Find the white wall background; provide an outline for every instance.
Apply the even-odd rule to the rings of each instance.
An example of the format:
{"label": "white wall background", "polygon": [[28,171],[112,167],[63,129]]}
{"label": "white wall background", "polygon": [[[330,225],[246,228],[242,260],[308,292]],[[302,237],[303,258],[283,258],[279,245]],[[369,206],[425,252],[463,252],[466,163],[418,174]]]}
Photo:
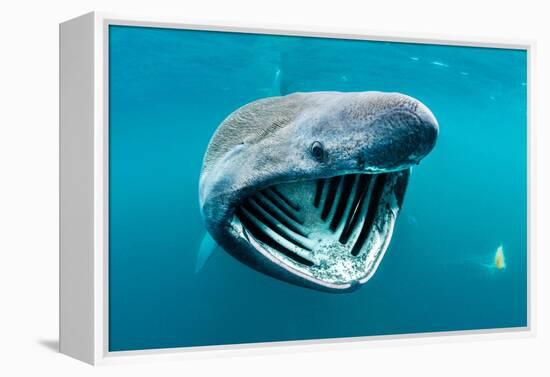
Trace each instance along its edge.
{"label": "white wall background", "polygon": [[[544,1],[509,1],[489,2],[466,0],[452,2],[419,0],[338,1],[273,0],[269,1],[159,0],[63,0],[41,1],[3,1],[0,6],[0,276],[0,376],[57,374],[70,376],[103,375],[179,375],[225,374],[252,375],[339,375],[388,375],[463,376],[467,373],[491,375],[550,375],[549,278],[550,273],[547,252],[549,241],[548,193],[550,189],[548,180],[550,107],[550,40],[549,11],[543,8]],[[200,20],[279,23],[333,27],[361,28],[367,31],[430,33],[467,37],[524,38],[537,40],[533,120],[536,128],[535,177],[537,196],[533,201],[536,214],[533,243],[536,248],[536,290],[535,295],[536,337],[475,341],[457,339],[444,343],[434,340],[415,345],[407,344],[346,350],[327,350],[269,355],[260,355],[139,365],[92,368],[54,352],[57,345],[58,283],[58,23],[91,10],[99,10]]]}

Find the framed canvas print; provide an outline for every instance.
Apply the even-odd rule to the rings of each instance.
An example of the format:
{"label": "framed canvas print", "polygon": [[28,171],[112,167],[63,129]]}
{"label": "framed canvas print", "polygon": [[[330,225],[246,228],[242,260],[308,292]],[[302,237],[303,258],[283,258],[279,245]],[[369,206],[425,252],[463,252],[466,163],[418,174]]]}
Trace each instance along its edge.
{"label": "framed canvas print", "polygon": [[435,40],[405,35],[366,35],[361,32],[195,24],[90,13],[60,25],[60,351],[90,363],[167,354],[238,352],[263,345],[287,347],[425,335],[529,333],[532,325],[530,315],[529,178],[529,72],[531,44],[522,42]]}

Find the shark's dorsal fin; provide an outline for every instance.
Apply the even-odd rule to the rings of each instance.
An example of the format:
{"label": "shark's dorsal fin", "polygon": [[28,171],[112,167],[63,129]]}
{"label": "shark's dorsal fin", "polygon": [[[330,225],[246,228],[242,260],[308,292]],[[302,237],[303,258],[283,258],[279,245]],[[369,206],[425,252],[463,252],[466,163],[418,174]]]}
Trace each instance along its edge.
{"label": "shark's dorsal fin", "polygon": [[271,91],[271,96],[279,96],[284,95],[282,92],[282,86],[281,88],[282,80],[282,70],[278,66],[275,72],[274,77],[272,84]]}

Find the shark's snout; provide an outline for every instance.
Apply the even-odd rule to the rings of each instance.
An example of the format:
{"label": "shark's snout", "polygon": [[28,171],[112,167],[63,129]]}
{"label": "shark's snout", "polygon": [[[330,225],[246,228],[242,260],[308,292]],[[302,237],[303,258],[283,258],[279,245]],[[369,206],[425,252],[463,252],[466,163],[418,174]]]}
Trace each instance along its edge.
{"label": "shark's snout", "polygon": [[431,111],[419,101],[410,97],[398,94],[388,94],[385,103],[385,108],[373,119],[362,127],[365,136],[363,144],[359,146],[356,156],[357,167],[375,170],[400,170],[417,164],[434,148],[438,134],[438,123]]}

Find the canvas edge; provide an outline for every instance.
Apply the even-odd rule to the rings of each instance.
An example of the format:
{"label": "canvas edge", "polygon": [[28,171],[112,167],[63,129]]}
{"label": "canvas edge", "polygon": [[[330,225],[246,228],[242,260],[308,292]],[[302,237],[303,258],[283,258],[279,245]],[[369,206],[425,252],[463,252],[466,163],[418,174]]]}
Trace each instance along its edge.
{"label": "canvas edge", "polygon": [[94,87],[96,80],[94,73],[94,15],[89,13],[59,25],[59,201],[59,348],[60,352],[89,363],[94,363],[94,292],[95,272],[93,263],[94,255],[94,235],[93,231],[95,190],[93,185],[94,153]]}
{"label": "canvas edge", "polygon": [[[289,25],[274,25],[217,21],[178,20],[170,18],[133,16],[102,12],[90,12],[83,17],[93,17],[94,51],[94,166],[93,170],[94,184],[94,210],[93,217],[94,229],[93,314],[93,358],[82,358],[60,351],[92,364],[112,364],[134,362],[146,362],[158,360],[187,359],[294,352],[298,349],[305,352],[318,350],[360,348],[373,346],[421,344],[440,342],[504,339],[512,337],[535,337],[534,298],[534,264],[535,256],[533,239],[534,229],[534,209],[535,191],[533,181],[534,163],[533,158],[535,141],[532,115],[533,107],[533,61],[535,42],[530,40],[432,35],[413,33],[389,33],[363,30]],[[528,126],[528,291],[527,326],[516,328],[460,331],[313,340],[161,349],[133,351],[109,352],[108,341],[108,142],[108,25],[120,25],[218,31],[243,32],[263,34],[307,36],[332,38],[391,41],[398,42],[460,46],[516,49],[525,50],[527,54]]]}

